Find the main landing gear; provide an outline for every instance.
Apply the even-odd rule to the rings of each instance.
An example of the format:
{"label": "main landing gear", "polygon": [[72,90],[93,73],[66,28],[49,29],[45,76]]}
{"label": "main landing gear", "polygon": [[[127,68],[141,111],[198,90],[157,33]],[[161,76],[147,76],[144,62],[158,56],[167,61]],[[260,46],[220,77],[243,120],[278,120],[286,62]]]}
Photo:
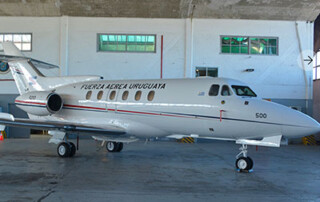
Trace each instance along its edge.
{"label": "main landing gear", "polygon": [[74,143],[70,142],[61,142],[58,146],[57,148],[57,152],[60,157],[73,157],[75,155],[76,151],[76,147]]}
{"label": "main landing gear", "polygon": [[[236,157],[237,158],[236,163],[236,167],[238,171],[243,172],[250,172],[252,169],[254,164],[252,159],[251,158],[247,156],[247,145],[243,144],[241,144],[243,145],[239,148],[240,152]],[[243,155],[242,156],[242,157],[239,156]]]}
{"label": "main landing gear", "polygon": [[108,152],[120,152],[123,148],[123,144],[122,142],[116,143],[118,142],[110,142],[110,141],[106,143],[106,148]]}

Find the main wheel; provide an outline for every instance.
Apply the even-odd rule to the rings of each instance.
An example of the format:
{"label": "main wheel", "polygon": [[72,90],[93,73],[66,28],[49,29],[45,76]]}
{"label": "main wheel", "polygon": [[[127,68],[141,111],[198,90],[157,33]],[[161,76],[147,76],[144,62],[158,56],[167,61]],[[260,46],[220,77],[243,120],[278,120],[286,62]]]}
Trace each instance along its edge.
{"label": "main wheel", "polygon": [[75,155],[76,151],[76,147],[74,143],[70,142],[69,141],[70,148],[70,152],[69,157],[73,157]]}
{"label": "main wheel", "polygon": [[118,146],[117,151],[118,152],[122,151],[123,147],[123,143],[121,142],[119,143],[117,143],[117,148]]}
{"label": "main wheel", "polygon": [[251,167],[250,165],[249,170],[251,170],[252,169],[254,164],[252,159],[249,157],[246,158],[250,161],[250,163]]}
{"label": "main wheel", "polygon": [[118,148],[118,144],[115,142],[107,142],[106,147],[106,149],[110,152],[117,152]]}
{"label": "main wheel", "polygon": [[253,162],[251,158],[247,157],[241,157],[237,159],[236,162],[236,168],[239,169],[241,170],[239,171],[250,171],[248,170],[252,169],[253,165]]}
{"label": "main wheel", "polygon": [[57,152],[60,157],[67,157],[69,156],[71,151],[70,147],[68,143],[63,142],[59,144],[57,148]]}

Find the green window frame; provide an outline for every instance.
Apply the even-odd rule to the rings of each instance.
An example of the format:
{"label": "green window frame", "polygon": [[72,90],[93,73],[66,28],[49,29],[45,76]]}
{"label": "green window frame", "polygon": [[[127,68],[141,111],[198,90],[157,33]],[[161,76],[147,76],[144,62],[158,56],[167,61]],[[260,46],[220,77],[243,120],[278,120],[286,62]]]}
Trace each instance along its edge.
{"label": "green window frame", "polygon": [[221,52],[223,53],[227,53],[244,54],[248,54],[249,47],[248,44],[249,38],[247,37],[235,37],[223,36],[225,37],[221,37]]}
{"label": "green window frame", "polygon": [[[12,42],[16,45],[18,49],[25,52],[29,52],[32,51],[32,33],[0,33],[0,43],[3,42],[9,41]],[[2,47],[0,47],[0,51],[3,51]]]}
{"label": "green window frame", "polygon": [[150,53],[155,53],[156,51],[156,35],[151,35],[129,34],[98,34],[98,51],[101,52],[129,52]]}
{"label": "green window frame", "polygon": [[220,37],[221,47],[221,53],[226,54],[241,54],[262,55],[278,55],[278,38],[276,37],[260,37],[238,36],[222,36]]}

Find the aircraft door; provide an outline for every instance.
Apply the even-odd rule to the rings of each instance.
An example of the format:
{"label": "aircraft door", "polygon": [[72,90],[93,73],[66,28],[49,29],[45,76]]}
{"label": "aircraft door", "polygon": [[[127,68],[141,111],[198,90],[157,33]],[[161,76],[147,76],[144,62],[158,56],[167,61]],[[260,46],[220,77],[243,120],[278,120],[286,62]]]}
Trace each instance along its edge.
{"label": "aircraft door", "polygon": [[209,94],[209,98],[212,105],[215,106],[212,110],[211,116],[217,117],[217,119],[213,120],[209,120],[205,123],[207,123],[206,128],[210,131],[210,135],[214,136],[218,134],[222,133],[222,128],[225,123],[222,119],[230,117],[231,110],[230,105],[231,107],[232,99],[233,95],[231,89],[228,85],[222,84],[223,85],[214,84],[210,86]]}
{"label": "aircraft door", "polygon": [[220,118],[221,120],[228,111],[230,104],[230,103],[232,100],[230,99],[232,95],[232,91],[228,85],[222,85],[221,88],[219,96],[220,103],[220,107],[219,111],[220,115]]}

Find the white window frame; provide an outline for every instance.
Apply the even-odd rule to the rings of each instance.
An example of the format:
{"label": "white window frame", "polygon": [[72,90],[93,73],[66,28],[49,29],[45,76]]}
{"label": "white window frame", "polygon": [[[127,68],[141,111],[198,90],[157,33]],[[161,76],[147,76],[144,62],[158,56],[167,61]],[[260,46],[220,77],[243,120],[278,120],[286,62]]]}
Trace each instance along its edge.
{"label": "white window frame", "polygon": [[[21,35],[22,38],[22,35],[30,35],[30,42],[23,42],[23,41],[22,39],[21,44],[26,44],[30,43],[30,50],[22,50],[18,47],[20,51],[21,50],[22,52],[32,52],[32,49],[33,37],[32,33],[0,33],[0,39],[2,36],[2,40],[5,41],[4,38],[5,35],[12,35],[12,39],[11,42],[12,40],[15,44],[14,39],[14,35]],[[1,52],[3,52],[3,49],[0,49]]]}

